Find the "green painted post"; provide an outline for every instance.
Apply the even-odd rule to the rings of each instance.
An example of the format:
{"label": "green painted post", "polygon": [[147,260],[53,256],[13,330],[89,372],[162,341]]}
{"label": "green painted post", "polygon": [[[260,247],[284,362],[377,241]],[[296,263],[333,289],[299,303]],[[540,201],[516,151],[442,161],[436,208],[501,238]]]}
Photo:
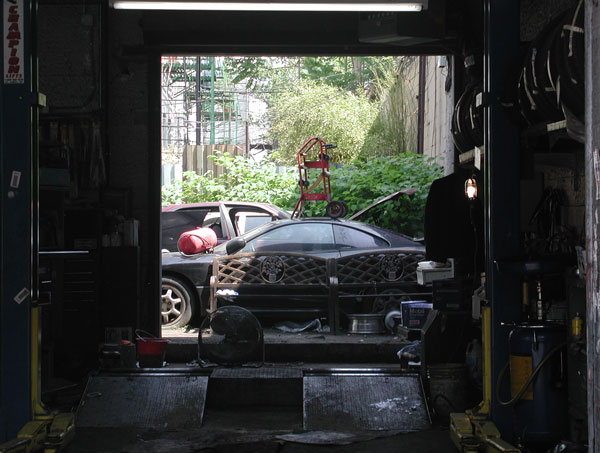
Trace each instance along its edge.
{"label": "green painted post", "polygon": [[210,57],[211,76],[210,89],[210,113],[209,111],[210,119],[210,144],[213,145],[215,144],[215,57]]}

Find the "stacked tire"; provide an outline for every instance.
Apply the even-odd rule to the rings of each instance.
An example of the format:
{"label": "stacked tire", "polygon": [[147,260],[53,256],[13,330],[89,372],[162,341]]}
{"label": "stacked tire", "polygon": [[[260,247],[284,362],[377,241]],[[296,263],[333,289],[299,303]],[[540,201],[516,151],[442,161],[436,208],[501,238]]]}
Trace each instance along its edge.
{"label": "stacked tire", "polygon": [[557,16],[545,27],[531,43],[527,50],[518,81],[518,100],[520,112],[528,125],[533,126],[567,120],[567,130],[576,131],[581,128],[584,120],[585,100],[584,65],[584,1],[580,0],[576,6]]}
{"label": "stacked tire", "polygon": [[451,129],[454,143],[459,152],[463,153],[483,145],[484,138],[483,127],[483,109],[481,96],[482,96],[482,83],[472,83],[468,85],[456,104],[453,114]]}

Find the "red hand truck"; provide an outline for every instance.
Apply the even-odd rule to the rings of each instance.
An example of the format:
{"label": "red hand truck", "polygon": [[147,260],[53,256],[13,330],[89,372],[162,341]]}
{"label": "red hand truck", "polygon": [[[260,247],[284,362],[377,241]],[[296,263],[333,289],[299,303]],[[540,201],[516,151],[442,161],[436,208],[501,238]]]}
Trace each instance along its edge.
{"label": "red hand truck", "polygon": [[[345,216],[348,212],[348,206],[342,201],[336,201],[332,200],[330,179],[330,156],[327,151],[336,147],[335,145],[327,144],[316,136],[306,141],[297,154],[299,174],[299,181],[301,194],[292,214],[292,218],[299,217],[302,215],[305,201],[327,201],[326,209],[326,213],[329,217],[336,218]],[[311,185],[308,180],[308,170],[314,168],[321,169],[321,173]],[[318,153],[318,160],[307,161],[307,156],[310,154]],[[322,192],[312,192],[322,184]]]}

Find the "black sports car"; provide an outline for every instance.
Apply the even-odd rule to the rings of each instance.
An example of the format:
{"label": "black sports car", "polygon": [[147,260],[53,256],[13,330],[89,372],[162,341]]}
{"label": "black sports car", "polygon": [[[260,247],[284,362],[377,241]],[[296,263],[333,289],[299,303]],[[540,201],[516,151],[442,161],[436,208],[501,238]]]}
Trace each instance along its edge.
{"label": "black sports car", "polygon": [[281,219],[267,223],[215,247],[213,253],[185,256],[178,252],[162,253],[162,325],[185,325],[196,311],[201,317],[209,307],[220,299],[246,307],[260,316],[269,315],[287,319],[313,319],[318,316],[331,316],[331,295],[334,287],[342,313],[380,311],[384,302],[390,298],[374,296],[392,291],[414,292],[416,285],[416,267],[418,262],[424,260],[425,249],[422,243],[399,233],[351,220],[324,218]]}

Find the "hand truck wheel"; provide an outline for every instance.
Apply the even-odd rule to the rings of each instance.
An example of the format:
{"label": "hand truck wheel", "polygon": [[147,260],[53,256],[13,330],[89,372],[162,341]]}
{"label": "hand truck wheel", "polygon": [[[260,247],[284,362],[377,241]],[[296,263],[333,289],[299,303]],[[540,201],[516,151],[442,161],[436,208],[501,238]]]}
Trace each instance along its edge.
{"label": "hand truck wheel", "polygon": [[345,209],[344,205],[345,203],[338,201],[332,201],[327,204],[325,209],[328,216],[332,218],[337,218],[341,217],[347,213],[347,206]]}
{"label": "hand truck wheel", "polygon": [[343,208],[343,214],[342,212],[341,217],[345,217],[348,213],[349,212],[349,208],[346,202],[345,202],[341,200],[339,202],[342,204]]}

